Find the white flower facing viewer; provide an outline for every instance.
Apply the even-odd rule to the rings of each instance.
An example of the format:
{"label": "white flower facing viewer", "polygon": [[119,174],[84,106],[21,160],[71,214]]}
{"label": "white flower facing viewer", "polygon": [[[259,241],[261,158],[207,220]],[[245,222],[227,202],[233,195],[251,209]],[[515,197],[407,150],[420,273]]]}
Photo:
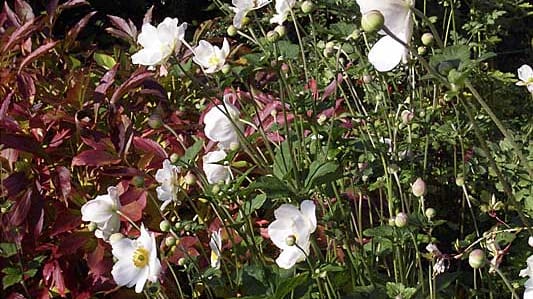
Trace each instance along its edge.
{"label": "white flower facing viewer", "polygon": [[155,177],[156,181],[160,184],[156,189],[158,199],[165,202],[172,200],[176,200],[178,190],[179,186],[179,180],[180,167],[171,164],[170,160],[166,159],[163,163],[163,168],[158,170]]}
{"label": "white flower facing viewer", "polygon": [[117,285],[131,287],[135,285],[135,293],[141,293],[147,280],[153,282],[157,281],[159,275],[161,270],[161,265],[157,255],[157,249],[154,234],[147,231],[142,224],[140,231],[140,236],[135,240],[124,238],[116,241],[112,243],[112,254],[117,260],[111,272],[114,279]]}
{"label": "white flower facing viewer", "polygon": [[193,60],[196,63],[201,66],[205,73],[214,73],[222,69],[225,64],[226,59],[230,51],[230,47],[228,42],[225,38],[221,49],[220,47],[214,46],[210,43],[204,40],[200,41],[198,46],[193,50],[194,55]]}
{"label": "white flower facing viewer", "polygon": [[249,11],[261,8],[271,2],[269,0],[232,0],[233,7],[229,8],[234,11],[235,15],[233,19],[233,26],[239,29],[242,28],[243,19],[244,19]]}
{"label": "white flower facing viewer", "polygon": [[518,78],[521,80],[517,82],[516,85],[521,86],[526,86],[529,92],[533,94],[533,69],[528,65],[523,64],[518,70]]}
{"label": "white flower facing viewer", "polygon": [[[373,10],[378,10],[383,14],[385,22],[385,27],[389,29],[393,34],[406,44],[410,43],[413,27],[413,17],[409,7],[414,6],[414,0],[356,0],[360,8],[361,13],[364,14]],[[390,71],[400,63],[400,61],[407,62],[408,54],[408,49],[381,30],[379,34],[384,35],[371,49],[368,55],[369,62],[379,71],[382,72]]]}
{"label": "white flower facing viewer", "polygon": [[205,125],[204,132],[207,138],[211,140],[219,143],[219,147],[223,149],[229,149],[232,144],[239,144],[238,130],[242,131],[242,124],[239,120],[240,111],[234,105],[229,102],[229,95],[225,95],[223,104],[212,107],[204,116],[204,123]]}
{"label": "white flower facing viewer", "polygon": [[276,14],[270,19],[270,23],[275,23],[281,25],[283,24],[290,12],[290,11],[294,6],[296,2],[296,0],[276,0],[275,5]]}
{"label": "white flower facing viewer", "polygon": [[213,151],[208,153],[203,156],[203,169],[206,175],[208,183],[215,184],[221,182],[229,183],[231,176],[229,166],[226,166],[218,164],[217,163],[225,159],[227,155],[225,151],[221,150],[217,151]]}
{"label": "white flower facing viewer", "polygon": [[212,232],[211,237],[209,244],[211,251],[210,259],[211,263],[211,267],[216,268],[220,268],[220,261],[222,246],[222,242],[221,229],[217,230],[219,231]]}
{"label": "white flower facing viewer", "polygon": [[275,219],[268,227],[268,233],[272,241],[282,251],[276,261],[279,267],[286,269],[290,269],[298,262],[305,260],[307,254],[309,254],[310,240],[310,235],[315,231],[317,223],[315,212],[315,204],[310,200],[305,200],[300,204],[300,209],[290,204],[284,204],[274,211]]}
{"label": "white flower facing viewer", "polygon": [[177,18],[167,18],[156,27],[148,23],[143,25],[137,41],[143,48],[132,56],[132,62],[135,64],[150,66],[158,65],[163,63],[175,52],[179,51],[184,37],[187,24],[183,22],[179,27]]}
{"label": "white flower facing viewer", "polygon": [[120,202],[117,187],[109,187],[107,190],[108,194],[104,195],[100,195],[84,204],[81,208],[82,218],[83,221],[89,221],[96,224],[95,236],[107,240],[114,233],[118,232],[120,228],[120,217],[117,212],[120,208]]}

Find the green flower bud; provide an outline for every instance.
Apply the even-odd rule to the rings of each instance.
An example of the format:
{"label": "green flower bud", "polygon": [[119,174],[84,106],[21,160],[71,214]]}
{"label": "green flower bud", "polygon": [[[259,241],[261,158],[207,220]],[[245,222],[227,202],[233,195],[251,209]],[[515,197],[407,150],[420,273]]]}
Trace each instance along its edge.
{"label": "green flower bud", "polygon": [[296,237],[293,235],[289,235],[286,239],[286,244],[289,246],[294,246],[296,242]]}
{"label": "green flower bud", "polygon": [[421,37],[422,44],[425,46],[430,46],[432,45],[434,41],[434,37],[432,33],[424,33]]}
{"label": "green flower bud", "polygon": [[274,30],[277,34],[278,32],[278,34],[280,38],[285,36],[286,34],[286,27],[282,25],[279,25],[274,28]]}
{"label": "green flower bud", "polygon": [[138,188],[144,187],[145,182],[144,177],[145,176],[139,175],[138,176],[134,176],[131,181],[132,185],[136,186],[134,187],[140,187]]}
{"label": "green flower bud", "polygon": [[251,21],[251,19],[250,18],[245,16],[245,18],[244,16],[241,22],[242,26],[244,26],[248,25]]}
{"label": "green flower bud", "polygon": [[188,185],[192,185],[196,184],[197,178],[196,180],[196,176],[192,173],[190,172],[188,173],[187,173],[184,179],[185,183]]}
{"label": "green flower bud", "polygon": [[427,52],[427,48],[424,46],[419,46],[417,49],[417,53],[422,56],[426,54]]}
{"label": "green flower bud", "polygon": [[380,11],[376,10],[371,10],[363,15],[361,21],[361,26],[364,31],[370,33],[375,32],[381,30],[384,24],[384,17],[382,13]]}
{"label": "green flower bud", "polygon": [[171,153],[170,159],[171,163],[175,163],[179,161],[179,155],[177,153],[173,153],[172,155]]}
{"label": "green flower bud", "polygon": [[314,9],[314,3],[311,1],[304,1],[301,5],[301,9],[304,14],[308,14],[312,12]]}
{"label": "green flower bud", "polygon": [[221,70],[223,74],[227,74],[230,73],[231,69],[231,66],[229,64],[225,64],[221,69]]}
{"label": "green flower bud", "polygon": [[408,110],[403,110],[401,114],[402,123],[406,125],[410,123],[414,117],[414,113]]}
{"label": "green flower bud", "polygon": [[168,220],[164,220],[160,222],[159,226],[161,231],[166,232],[170,231],[171,225],[171,224]]}
{"label": "green flower bud", "polygon": [[425,211],[425,215],[429,220],[433,219],[436,215],[436,210],[433,208],[427,208]]}
{"label": "green flower bud", "polygon": [[267,33],[267,40],[272,43],[276,42],[279,39],[280,35],[275,31],[272,30]]}
{"label": "green flower bud", "polygon": [[169,236],[165,238],[165,245],[168,247],[170,247],[176,244],[176,238],[172,236]]}
{"label": "green flower bud", "polygon": [[238,30],[237,29],[235,26],[231,25],[229,26],[228,26],[227,30],[227,34],[232,37],[236,35]]}
{"label": "green flower bud", "polygon": [[397,214],[394,220],[396,227],[400,228],[405,227],[408,223],[408,215],[405,213],[401,212]]}
{"label": "green flower bud", "polygon": [[478,269],[482,267],[485,263],[485,253],[483,250],[479,249],[476,249],[471,252],[470,252],[468,261],[470,266],[475,269]]}
{"label": "green flower bud", "polygon": [[326,57],[330,57],[334,55],[335,51],[334,46],[335,46],[334,42],[330,41],[325,44],[325,47],[323,51],[323,55]]}
{"label": "green flower bud", "polygon": [[233,142],[231,143],[230,144],[230,149],[231,151],[235,151],[239,150],[240,146],[241,145],[237,142]]}
{"label": "green flower bud", "polygon": [[113,243],[124,238],[124,235],[120,233],[115,233],[110,236],[109,241],[111,243]]}

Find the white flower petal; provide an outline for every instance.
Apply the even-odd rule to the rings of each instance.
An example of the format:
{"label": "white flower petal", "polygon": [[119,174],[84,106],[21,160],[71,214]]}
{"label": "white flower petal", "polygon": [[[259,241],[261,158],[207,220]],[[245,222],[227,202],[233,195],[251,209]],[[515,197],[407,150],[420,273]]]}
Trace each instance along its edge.
{"label": "white flower petal", "polygon": [[229,182],[230,178],[230,173],[228,167],[223,165],[215,164],[221,161],[225,158],[227,154],[223,150],[210,152],[204,155],[203,160],[203,169],[206,175],[208,182],[211,184],[222,182]]}
{"label": "white flower petal", "polygon": [[518,78],[522,81],[527,82],[533,79],[533,70],[529,65],[523,64],[518,70]]}
{"label": "white flower petal", "polygon": [[268,234],[273,243],[279,248],[284,249],[291,247],[287,243],[287,237],[294,233],[291,226],[293,222],[287,218],[282,218],[276,220],[269,224],[268,229],[267,227]]}
{"label": "white flower petal", "polygon": [[152,25],[148,23],[144,23],[141,29],[141,33],[138,36],[137,41],[141,46],[145,47],[149,47],[154,45],[155,44],[159,44],[159,40],[157,34],[157,28]]}
{"label": "white flower petal", "polygon": [[301,204],[300,208],[303,215],[307,219],[311,226],[310,227],[310,233],[314,232],[316,228],[317,224],[316,215],[315,211],[316,207],[313,201],[309,200],[304,200]]}
{"label": "white flower petal", "polygon": [[370,62],[378,71],[383,72],[390,71],[399,64],[402,59],[404,55],[406,50],[404,46],[399,43],[389,36],[384,36],[373,46],[368,55],[368,58]]}
{"label": "white flower petal", "polygon": [[277,265],[281,268],[285,269],[289,269],[293,267],[296,263],[304,260],[305,256],[302,251],[295,246],[293,246],[288,249],[283,250],[280,254],[276,260]]}
{"label": "white flower petal", "polygon": [[149,274],[149,268],[147,267],[143,267],[145,268],[140,268],[140,270],[137,275],[135,283],[135,292],[137,293],[141,293],[147,280],[148,280]]}
{"label": "white flower petal", "polygon": [[135,267],[131,261],[123,260],[125,261],[120,261],[115,264],[112,269],[111,273],[116,284],[120,286],[126,286],[130,287],[135,284],[136,280],[140,273],[140,268]]}

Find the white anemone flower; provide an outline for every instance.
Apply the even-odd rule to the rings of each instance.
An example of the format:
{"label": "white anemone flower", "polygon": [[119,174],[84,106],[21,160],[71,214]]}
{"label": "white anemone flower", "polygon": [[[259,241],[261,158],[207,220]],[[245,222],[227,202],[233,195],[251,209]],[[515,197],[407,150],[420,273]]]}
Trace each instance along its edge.
{"label": "white anemone flower", "polygon": [[180,50],[187,26],[187,23],[182,23],[179,27],[177,18],[167,18],[156,27],[148,23],[144,24],[138,37],[137,41],[143,48],[131,57],[134,64],[153,66],[164,63],[173,53]]}
{"label": "white anemone flower", "polygon": [[[411,8],[414,4],[414,0],[356,0],[360,8],[361,13],[364,14],[373,10],[378,10],[384,15],[384,26],[390,30],[395,36],[406,44],[409,44],[412,36],[413,26],[413,18]],[[384,35],[372,48],[368,54],[368,58],[370,62],[378,71],[383,72],[390,71],[402,61],[406,64],[409,51],[392,37],[386,34],[384,30],[380,30],[379,34]]]}
{"label": "white anemone flower", "polygon": [[171,164],[170,160],[166,159],[163,163],[163,168],[158,170],[155,177],[156,181],[161,185],[156,188],[157,195],[158,199],[164,202],[176,200],[179,186],[179,179],[180,167]]}
{"label": "white anemone flower", "polygon": [[105,239],[103,240],[108,240],[111,235],[119,231],[120,227],[120,217],[117,212],[120,208],[120,202],[117,187],[109,187],[107,190],[108,194],[104,195],[100,195],[84,204],[81,208],[82,218],[83,221],[89,221],[96,224],[95,237]]}
{"label": "white anemone flower", "polygon": [[210,259],[211,265],[211,267],[219,269],[220,268],[220,264],[222,247],[222,242],[221,229],[217,230],[211,234],[211,238],[209,244],[211,251]]}
{"label": "white anemone flower", "polygon": [[239,136],[238,132],[243,130],[242,122],[239,119],[240,111],[234,105],[229,102],[229,95],[225,95],[223,104],[212,107],[204,116],[204,122],[205,126],[204,131],[206,137],[215,142],[218,142],[221,149],[227,149],[231,148],[232,144],[239,145]]}
{"label": "white anemone flower", "polygon": [[310,200],[305,200],[300,204],[300,209],[290,204],[284,204],[274,211],[275,219],[268,227],[268,233],[272,241],[282,251],[276,261],[278,266],[285,269],[290,269],[298,262],[303,261],[309,253],[310,241],[310,235],[315,231],[317,224],[315,212],[315,204]]}
{"label": "white anemone flower", "polygon": [[261,8],[270,3],[270,0],[232,0],[233,7],[229,8],[234,11],[235,15],[233,19],[233,26],[239,29],[242,27],[243,20],[246,16],[249,11]]}
{"label": "white anemone flower", "polygon": [[215,184],[221,182],[229,183],[231,176],[229,166],[221,165],[217,163],[225,159],[227,155],[225,151],[220,150],[218,151],[213,151],[208,153],[203,156],[203,169],[206,175],[208,183]]}
{"label": "white anemone flower", "polygon": [[284,24],[283,23],[287,18],[291,10],[294,6],[296,2],[296,0],[276,0],[275,5],[276,14],[270,19],[270,23],[275,23],[280,25]]}
{"label": "white anemone flower", "polygon": [[226,59],[230,51],[230,47],[228,42],[226,38],[225,38],[221,49],[220,47],[214,46],[210,43],[204,40],[200,41],[198,46],[193,50],[194,55],[193,60],[196,63],[201,66],[205,73],[214,73],[222,69],[225,64]]}
{"label": "white anemone flower", "polygon": [[533,69],[528,65],[523,64],[518,70],[518,78],[521,80],[516,83],[516,85],[521,86],[526,86],[529,92],[533,94]]}
{"label": "white anemone flower", "polygon": [[135,293],[141,293],[147,280],[152,282],[156,282],[161,270],[161,265],[157,255],[157,249],[154,234],[147,231],[142,224],[140,231],[140,236],[135,240],[125,238],[112,242],[112,254],[117,260],[111,271],[113,278],[117,285],[131,287],[135,285]]}
{"label": "white anemone flower", "polygon": [[532,255],[527,258],[526,264],[527,262],[527,268],[521,270],[519,274],[519,276],[524,277],[529,276],[529,279],[524,283],[525,289],[523,298],[526,299],[533,299],[533,255]]}

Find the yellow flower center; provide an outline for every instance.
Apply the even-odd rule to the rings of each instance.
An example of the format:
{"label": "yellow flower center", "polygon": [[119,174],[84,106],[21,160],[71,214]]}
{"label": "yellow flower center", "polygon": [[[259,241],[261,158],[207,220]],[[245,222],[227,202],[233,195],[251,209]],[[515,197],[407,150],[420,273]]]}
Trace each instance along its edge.
{"label": "yellow flower center", "polygon": [[216,56],[214,55],[210,57],[209,60],[209,64],[212,65],[218,65],[220,63],[220,59]]}
{"label": "yellow flower center", "polygon": [[141,268],[145,267],[148,263],[149,259],[149,253],[145,248],[141,247],[135,250],[133,256],[133,262],[136,267]]}

